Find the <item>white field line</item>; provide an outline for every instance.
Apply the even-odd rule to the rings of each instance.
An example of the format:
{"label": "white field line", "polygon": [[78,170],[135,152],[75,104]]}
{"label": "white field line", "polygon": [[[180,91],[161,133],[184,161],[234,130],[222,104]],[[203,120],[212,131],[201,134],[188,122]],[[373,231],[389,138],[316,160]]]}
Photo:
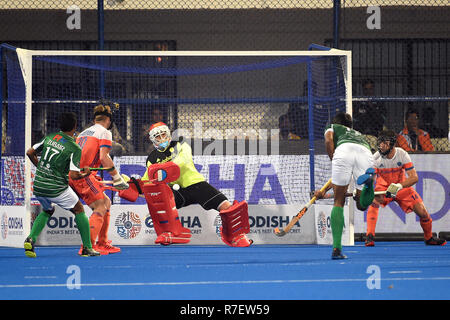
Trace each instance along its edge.
{"label": "white field line", "polygon": [[[367,282],[367,277],[362,279],[315,279],[271,280],[256,280],[238,281],[240,280],[232,281],[203,281],[181,282],[146,282],[124,283],[80,283],[80,287],[100,287],[107,286],[111,287],[118,286],[172,286],[219,285],[242,285],[265,284],[278,284],[301,283],[317,283],[360,282]],[[60,287],[67,287],[66,283],[62,284],[0,284],[0,288],[27,288]],[[413,278],[385,278],[381,281],[441,281],[450,280],[450,277],[417,277]]]}

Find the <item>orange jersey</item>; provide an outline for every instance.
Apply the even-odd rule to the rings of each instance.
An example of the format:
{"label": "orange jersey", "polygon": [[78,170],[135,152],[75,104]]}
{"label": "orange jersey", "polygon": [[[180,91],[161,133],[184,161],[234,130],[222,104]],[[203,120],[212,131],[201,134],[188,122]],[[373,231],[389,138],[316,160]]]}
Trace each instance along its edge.
{"label": "orange jersey", "polygon": [[430,135],[425,131],[420,129],[418,130],[419,134],[417,135],[416,146],[414,150],[412,147],[412,143],[411,138],[408,133],[408,129],[404,128],[397,136],[397,145],[402,148],[406,151],[434,151],[434,148],[431,142]]}
{"label": "orange jersey", "polygon": [[111,148],[112,146],[112,135],[110,131],[99,124],[96,124],[82,131],[78,136],[76,140],[77,144],[81,147],[82,153],[80,163],[80,168],[85,167],[100,167],[101,163],[100,158],[100,150],[102,147]]}
{"label": "orange jersey", "polygon": [[[382,191],[387,189],[391,183],[398,183],[403,182],[406,178],[406,172],[414,168],[413,164],[409,155],[404,149],[396,147],[394,156],[392,159],[382,158],[378,151],[374,155],[374,162],[377,176],[376,179],[375,191]],[[422,202],[422,200],[418,193],[411,186],[400,190],[395,198],[390,198],[384,197],[382,207],[387,205],[393,201],[397,202],[404,212],[408,213],[413,211],[416,204]]]}
{"label": "orange jersey", "polygon": [[376,181],[377,188],[379,185],[388,186],[392,183],[399,183],[403,182],[406,178],[406,171],[410,170],[414,168],[413,164],[409,155],[406,151],[401,148],[396,147],[394,157],[391,159],[383,158],[378,151],[374,155],[374,163],[376,171],[377,177],[377,183]]}

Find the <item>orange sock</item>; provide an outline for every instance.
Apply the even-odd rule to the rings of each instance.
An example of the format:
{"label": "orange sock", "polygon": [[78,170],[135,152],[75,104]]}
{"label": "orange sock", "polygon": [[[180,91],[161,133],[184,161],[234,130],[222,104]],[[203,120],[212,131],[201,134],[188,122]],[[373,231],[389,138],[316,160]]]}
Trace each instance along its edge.
{"label": "orange sock", "polygon": [[431,238],[432,236],[432,221],[431,217],[427,218],[421,218],[420,220],[420,224],[424,232],[424,239],[427,240]]}
{"label": "orange sock", "polygon": [[372,204],[371,206],[370,204],[367,214],[367,235],[370,234],[376,235],[375,234],[376,224],[377,222],[379,210],[379,206],[377,205]]}
{"label": "orange sock", "polygon": [[103,217],[103,224],[98,235],[98,242],[104,244],[108,239],[108,233],[110,221],[110,212],[109,209]]}
{"label": "orange sock", "polygon": [[96,240],[99,233],[102,227],[103,223],[103,217],[100,213],[96,212],[93,212],[89,219],[91,241],[92,245],[95,245]]}

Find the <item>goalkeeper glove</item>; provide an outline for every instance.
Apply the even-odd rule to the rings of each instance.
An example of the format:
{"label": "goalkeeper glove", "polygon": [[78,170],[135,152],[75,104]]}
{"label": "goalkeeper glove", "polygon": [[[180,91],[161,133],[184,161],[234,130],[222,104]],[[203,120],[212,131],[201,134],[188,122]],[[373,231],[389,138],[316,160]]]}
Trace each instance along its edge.
{"label": "goalkeeper glove", "polygon": [[386,196],[389,198],[395,198],[397,194],[403,187],[400,183],[394,184],[396,183],[392,183],[388,188],[386,191]]}
{"label": "goalkeeper glove", "polygon": [[137,176],[137,178],[133,177],[130,178],[130,177],[124,174],[121,174],[122,179],[123,177],[124,182],[128,183],[130,186],[130,184],[134,184],[139,194],[143,194],[142,188],[143,184],[143,183],[140,176]]}

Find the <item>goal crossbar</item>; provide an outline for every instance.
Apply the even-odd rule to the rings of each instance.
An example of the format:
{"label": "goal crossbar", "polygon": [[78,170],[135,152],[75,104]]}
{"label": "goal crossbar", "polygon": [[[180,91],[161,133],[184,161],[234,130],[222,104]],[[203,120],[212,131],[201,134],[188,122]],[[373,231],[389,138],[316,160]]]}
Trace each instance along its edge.
{"label": "goal crossbar", "polygon": [[37,50],[19,49],[18,47],[17,51],[23,51],[24,54],[28,54],[34,56],[81,56],[79,55],[88,56],[348,56],[352,52],[346,50],[332,49],[325,51],[112,51],[114,50],[108,51],[107,50],[101,51],[96,50],[92,51],[60,50]]}

